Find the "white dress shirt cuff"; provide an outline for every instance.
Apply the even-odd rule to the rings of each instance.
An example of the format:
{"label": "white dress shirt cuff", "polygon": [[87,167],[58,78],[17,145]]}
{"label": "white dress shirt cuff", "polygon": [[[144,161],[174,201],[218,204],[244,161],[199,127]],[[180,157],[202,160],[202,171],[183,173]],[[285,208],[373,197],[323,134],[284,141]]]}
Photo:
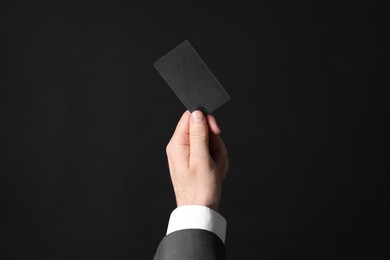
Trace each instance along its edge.
{"label": "white dress shirt cuff", "polygon": [[212,232],[218,236],[225,243],[226,227],[227,223],[224,217],[217,212],[208,207],[197,205],[187,205],[178,207],[171,213],[170,217],[167,231],[167,235],[171,233],[179,230],[188,229],[201,229],[206,230]]}

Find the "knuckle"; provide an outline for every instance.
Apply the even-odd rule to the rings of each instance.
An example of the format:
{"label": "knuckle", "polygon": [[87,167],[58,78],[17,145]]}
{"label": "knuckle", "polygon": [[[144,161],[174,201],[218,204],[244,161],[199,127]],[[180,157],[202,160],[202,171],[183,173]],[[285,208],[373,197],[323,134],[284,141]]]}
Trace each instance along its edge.
{"label": "knuckle", "polygon": [[210,171],[213,167],[211,160],[209,158],[205,158],[200,156],[192,156],[191,159],[190,165],[191,169],[192,169],[197,172],[200,171]]}
{"label": "knuckle", "polygon": [[225,179],[229,170],[229,166],[227,165],[225,165],[222,170],[221,173],[222,179]]}
{"label": "knuckle", "polygon": [[226,148],[225,148],[221,150],[223,151],[222,152],[223,156],[227,158],[228,157],[228,153]]}
{"label": "knuckle", "polygon": [[172,148],[172,144],[170,143],[168,143],[165,149],[167,155],[171,154]]}
{"label": "knuckle", "polygon": [[207,138],[207,135],[205,133],[201,132],[194,132],[191,134],[191,138],[194,140],[203,140]]}
{"label": "knuckle", "polygon": [[225,171],[223,172],[221,178],[222,176],[222,180],[224,180],[227,176],[227,171]]}
{"label": "knuckle", "polygon": [[192,138],[199,139],[197,138],[201,139],[205,139],[203,138],[207,137],[207,133],[206,129],[202,126],[196,126],[198,127],[193,127],[191,130],[190,134]]}

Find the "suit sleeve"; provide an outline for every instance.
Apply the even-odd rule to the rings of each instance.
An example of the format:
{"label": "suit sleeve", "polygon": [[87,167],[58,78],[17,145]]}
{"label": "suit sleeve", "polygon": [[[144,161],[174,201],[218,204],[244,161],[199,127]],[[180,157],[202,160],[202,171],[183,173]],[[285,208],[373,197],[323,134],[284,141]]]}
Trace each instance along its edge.
{"label": "suit sleeve", "polygon": [[206,230],[198,229],[185,229],[183,230],[176,231],[169,234],[163,238],[158,247],[153,260],[182,260],[186,259],[199,260],[225,260],[225,246],[221,239],[214,233]]}

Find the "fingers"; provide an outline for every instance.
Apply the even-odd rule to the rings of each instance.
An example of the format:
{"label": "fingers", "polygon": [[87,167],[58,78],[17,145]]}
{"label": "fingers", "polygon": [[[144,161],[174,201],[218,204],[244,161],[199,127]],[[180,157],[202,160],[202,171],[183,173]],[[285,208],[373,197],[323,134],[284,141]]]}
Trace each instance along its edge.
{"label": "fingers", "polygon": [[190,122],[190,146],[191,160],[190,165],[193,162],[198,162],[203,163],[208,162],[210,157],[209,148],[209,132],[208,126],[205,115],[200,110],[196,110],[192,112]]}
{"label": "fingers", "polygon": [[167,154],[175,154],[186,155],[188,149],[191,160],[188,164],[192,164],[191,161],[195,163],[201,163],[208,162],[211,156],[217,167],[220,172],[224,171],[224,167],[226,167],[227,153],[225,145],[220,136],[221,130],[218,125],[214,116],[212,115],[205,116],[201,111],[193,111],[192,115],[187,109],[183,114],[177,125],[174,133],[167,147]]}
{"label": "fingers", "polygon": [[214,116],[212,115],[208,115],[207,118],[208,125],[211,133],[215,135],[220,135],[221,133],[221,129],[220,129]]}
{"label": "fingers", "polygon": [[225,145],[223,141],[220,136],[212,135],[210,137],[210,152],[211,156],[215,163],[219,171],[220,170],[221,171],[226,160],[227,156],[227,150]]}
{"label": "fingers", "polygon": [[[174,133],[171,139],[172,140],[173,138],[175,142],[181,144],[190,146],[189,145],[189,122],[191,115],[191,114],[187,109],[182,115],[182,116],[177,125]],[[210,132],[214,134],[215,135],[220,135],[221,131],[214,116],[212,115],[208,115],[207,118],[207,123],[209,127]]]}
{"label": "fingers", "polygon": [[226,178],[227,173],[229,169],[229,161],[227,156],[226,159],[221,169],[221,172],[220,170],[222,180]]}

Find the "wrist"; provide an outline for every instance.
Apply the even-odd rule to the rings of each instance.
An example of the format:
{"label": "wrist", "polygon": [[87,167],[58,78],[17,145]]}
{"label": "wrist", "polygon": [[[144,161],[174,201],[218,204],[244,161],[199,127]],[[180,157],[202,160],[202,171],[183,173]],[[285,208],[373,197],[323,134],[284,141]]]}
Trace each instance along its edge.
{"label": "wrist", "polygon": [[[176,201],[177,207],[183,206],[194,205],[202,206],[207,207],[214,210],[218,212],[219,210],[220,199],[196,199],[188,200],[184,199],[179,196],[176,196],[177,200]],[[219,198],[221,197],[219,196],[218,196]]]}

